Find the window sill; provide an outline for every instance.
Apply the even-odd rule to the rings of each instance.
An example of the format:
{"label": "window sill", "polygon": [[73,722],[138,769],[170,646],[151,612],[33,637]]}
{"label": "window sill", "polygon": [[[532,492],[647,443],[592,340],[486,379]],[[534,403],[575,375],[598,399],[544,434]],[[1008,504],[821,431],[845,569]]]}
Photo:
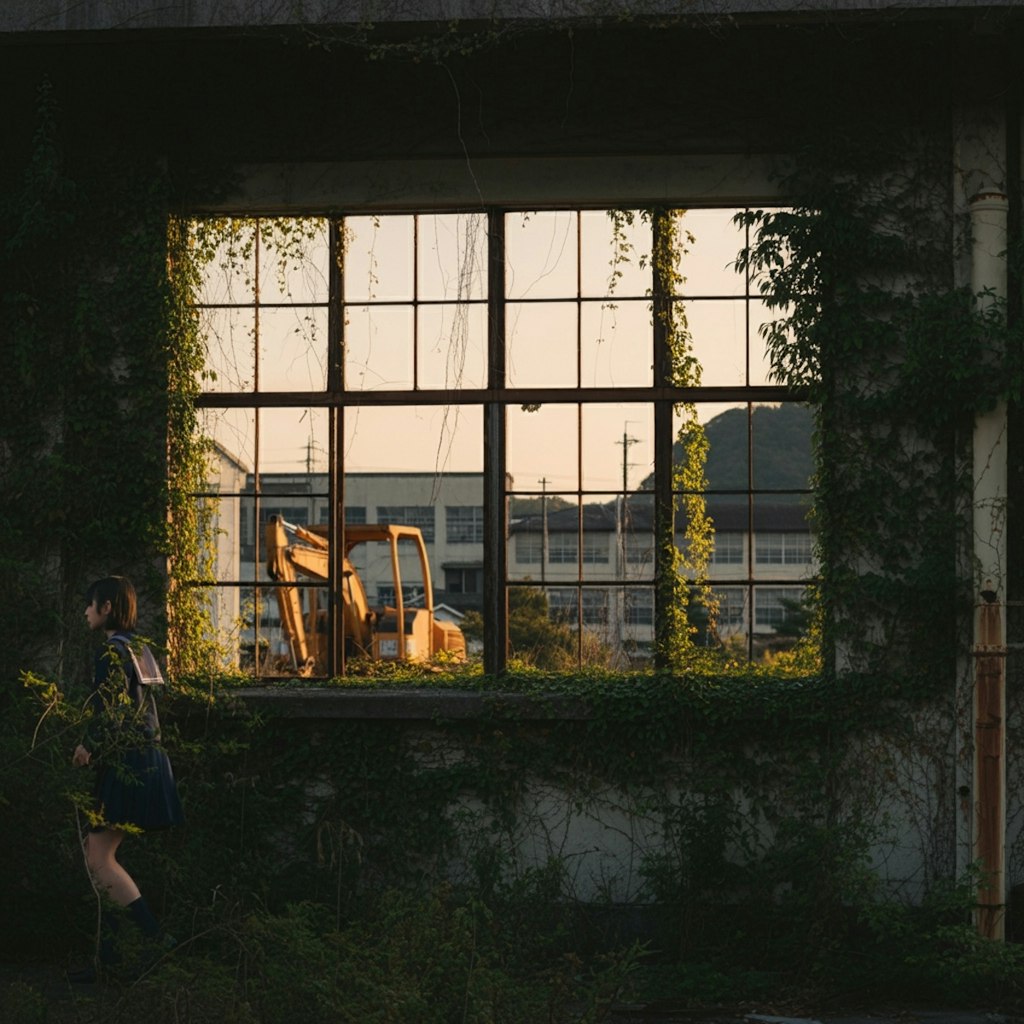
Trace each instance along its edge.
{"label": "window sill", "polygon": [[393,720],[474,720],[496,715],[523,720],[588,720],[593,714],[587,702],[573,696],[554,694],[541,696],[513,693],[423,689],[297,688],[281,689],[277,688],[245,687],[232,692],[252,710],[289,718]]}

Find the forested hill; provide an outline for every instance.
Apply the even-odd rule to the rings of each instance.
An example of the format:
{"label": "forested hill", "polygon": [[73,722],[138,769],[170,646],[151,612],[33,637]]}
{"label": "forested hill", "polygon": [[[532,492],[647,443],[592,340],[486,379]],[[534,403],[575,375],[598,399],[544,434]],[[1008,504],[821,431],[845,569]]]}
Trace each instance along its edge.
{"label": "forested hill", "polygon": [[[801,490],[809,487],[813,466],[811,451],[813,417],[809,408],[793,403],[785,403],[778,406],[755,406],[752,416],[753,481],[756,489],[783,490]],[[706,469],[709,490],[745,489],[748,484],[748,422],[745,408],[732,408],[714,417],[705,426],[709,448]],[[684,458],[682,444],[677,443],[673,455],[678,462]],[[650,489],[652,482],[649,478],[641,484],[641,489]]]}

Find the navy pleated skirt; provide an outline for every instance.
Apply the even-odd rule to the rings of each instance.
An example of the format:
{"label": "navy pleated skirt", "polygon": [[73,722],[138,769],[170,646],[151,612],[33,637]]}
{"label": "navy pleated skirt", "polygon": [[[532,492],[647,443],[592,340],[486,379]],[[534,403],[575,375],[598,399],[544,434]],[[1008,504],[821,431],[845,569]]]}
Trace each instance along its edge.
{"label": "navy pleated skirt", "polygon": [[101,823],[93,826],[93,830],[128,824],[148,831],[168,828],[183,823],[184,817],[169,758],[163,749],[150,743],[142,747],[124,751],[117,764],[105,765],[99,768],[94,795],[94,809],[101,818]]}

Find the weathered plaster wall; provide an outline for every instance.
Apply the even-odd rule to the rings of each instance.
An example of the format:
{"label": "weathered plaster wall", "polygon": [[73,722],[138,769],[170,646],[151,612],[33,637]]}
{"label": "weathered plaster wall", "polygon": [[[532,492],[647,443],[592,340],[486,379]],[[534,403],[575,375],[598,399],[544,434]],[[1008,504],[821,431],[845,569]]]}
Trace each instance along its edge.
{"label": "weathered plaster wall", "polygon": [[[818,127],[878,117],[941,121],[951,110],[955,84],[949,74],[964,23],[888,24],[876,30],[859,26],[702,24],[657,31],[644,26],[524,34],[506,46],[426,61],[372,60],[332,30],[178,31],[168,27],[239,23],[239,6],[214,3],[164,6],[158,22],[152,4],[9,5],[0,25],[38,34],[0,39],[0,85],[9,115],[3,177],[20,175],[34,129],[36,89],[45,77],[54,84],[68,169],[125,145],[167,163],[184,209],[320,211],[367,204],[385,210],[432,199],[448,206],[497,201],[555,204],[567,201],[767,201],[777,196],[772,175]],[[538,786],[524,803],[524,822],[540,823],[519,840],[524,857],[536,861],[552,843],[580,863],[580,892],[593,893],[630,864],[634,830],[649,841],[648,827],[623,816],[614,791],[600,814],[575,815],[569,792]],[[924,876],[952,858],[954,797],[943,770],[904,761],[906,792],[895,787],[879,804],[897,828],[889,847],[879,847],[875,860],[895,885]],[[989,57],[1006,39],[974,51],[959,83],[991,105],[1000,95],[999,62]],[[131,34],[74,32],[85,27],[168,29]],[[261,5],[263,24],[274,23],[284,5]],[[633,891],[634,879],[626,870],[625,894]]]}

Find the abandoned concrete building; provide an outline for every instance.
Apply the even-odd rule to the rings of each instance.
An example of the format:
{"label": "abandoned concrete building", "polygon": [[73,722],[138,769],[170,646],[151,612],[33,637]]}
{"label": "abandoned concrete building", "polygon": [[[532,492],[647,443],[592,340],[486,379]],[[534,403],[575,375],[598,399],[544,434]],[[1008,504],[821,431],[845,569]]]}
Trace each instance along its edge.
{"label": "abandoned concrete building", "polygon": [[[100,565],[127,572],[154,561],[142,535],[84,525],[123,471],[170,479],[185,508],[216,507],[237,535],[201,579],[177,553],[157,566],[164,585],[230,621],[262,585],[259,531],[270,516],[308,505],[305,520],[333,540],[325,589],[346,578],[342,531],[378,516],[434,530],[434,511],[446,508],[445,556],[432,569],[449,605],[470,593],[483,623],[483,672],[499,681],[514,659],[507,645],[511,594],[540,586],[580,638],[588,628],[642,627],[646,663],[668,669],[669,574],[722,587],[719,639],[738,632],[756,662],[754,634],[781,626],[787,590],[822,587],[826,677],[855,705],[854,679],[875,679],[871,708],[906,698],[930,753],[919,758],[869,728],[852,743],[849,761],[883,759],[898,783],[875,787],[871,865],[890,890],[915,899],[933,880],[983,868],[978,929],[1002,938],[1013,889],[1024,884],[1020,728],[1022,562],[1019,340],[1023,11],[1017,3],[709,0],[705,2],[308,2],[300,4],[33,0],[0,10],[6,221],[39,231],[34,264],[20,228],[2,241],[25,281],[5,280],[5,335],[24,347],[6,360],[0,470],[12,506],[4,561],[50,626],[23,658],[35,666],[63,657],[82,579]],[[577,893],[630,902],[643,888],[625,847],[654,839],[659,828],[629,818],[615,802],[579,821],[546,789],[531,807],[578,862]],[[429,731],[479,714],[481,697],[308,691],[264,697],[281,714],[323,722],[364,716]],[[164,294],[147,322],[143,240],[205,224],[221,230],[184,306]],[[192,417],[208,442],[206,474],[177,485],[168,425]],[[764,410],[810,411],[815,441],[761,443]],[[342,604],[325,598],[323,676],[346,671]],[[182,369],[167,322],[202,318],[207,349]],[[113,407],[125,451],[89,454],[90,419]],[[587,715],[575,705],[532,706],[522,721]],[[731,456],[711,425],[726,412],[738,431]],[[708,516],[701,571],[691,568],[701,543],[678,539]],[[518,840],[517,855],[544,859],[540,833]],[[166,523],[167,499],[153,486],[146,514]],[[179,269],[170,243],[146,274]],[[897,681],[912,675],[933,689],[906,695]],[[707,428],[709,454],[680,455]],[[871,234],[847,230],[840,206]]]}

